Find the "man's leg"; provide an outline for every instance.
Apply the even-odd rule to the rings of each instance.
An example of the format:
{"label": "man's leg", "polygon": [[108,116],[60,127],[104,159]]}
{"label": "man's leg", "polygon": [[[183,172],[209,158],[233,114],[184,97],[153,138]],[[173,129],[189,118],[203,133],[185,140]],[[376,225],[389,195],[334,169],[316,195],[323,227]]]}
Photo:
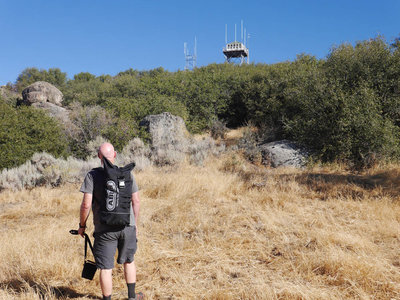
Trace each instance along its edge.
{"label": "man's leg", "polygon": [[[94,255],[97,267],[100,269],[100,283],[103,296],[110,297],[112,292],[112,270],[114,266],[114,256],[117,248],[118,240],[118,233],[114,232],[105,232],[103,233],[95,233],[94,250]],[[110,299],[109,297],[104,299]]]}
{"label": "man's leg", "polygon": [[136,279],[136,268],[134,260],[134,255],[136,251],[137,246],[136,241],[136,230],[134,226],[128,226],[123,230],[123,234],[118,247],[119,253],[118,257],[117,262],[124,265],[124,274],[127,285],[128,291],[128,299],[143,299],[141,292],[140,295],[136,295],[135,291]]}
{"label": "man's leg", "polygon": [[101,269],[100,272],[100,283],[103,296],[111,296],[112,292],[112,269]]}
{"label": "man's leg", "polygon": [[131,299],[135,299],[136,295],[135,289],[136,281],[136,269],[135,262],[133,261],[130,263],[124,263],[124,274],[128,290],[128,298]]}
{"label": "man's leg", "polygon": [[136,283],[136,270],[135,261],[130,262],[132,263],[124,263],[124,271],[125,279],[127,284],[132,283]]}

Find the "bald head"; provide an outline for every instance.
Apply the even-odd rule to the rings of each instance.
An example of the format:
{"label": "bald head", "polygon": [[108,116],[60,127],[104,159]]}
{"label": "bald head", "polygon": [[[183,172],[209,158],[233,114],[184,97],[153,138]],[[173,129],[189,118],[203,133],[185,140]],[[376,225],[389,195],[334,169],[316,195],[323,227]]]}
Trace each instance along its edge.
{"label": "bald head", "polygon": [[116,156],[116,153],[112,144],[108,143],[103,143],[100,147],[98,153],[98,157],[102,160],[103,157],[105,157],[113,164]]}

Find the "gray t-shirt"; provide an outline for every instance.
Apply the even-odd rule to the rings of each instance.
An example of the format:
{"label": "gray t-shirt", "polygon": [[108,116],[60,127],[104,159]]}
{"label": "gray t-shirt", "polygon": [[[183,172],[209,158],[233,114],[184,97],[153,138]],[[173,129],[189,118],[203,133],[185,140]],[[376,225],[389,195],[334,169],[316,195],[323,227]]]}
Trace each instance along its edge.
{"label": "gray t-shirt", "polygon": [[[84,193],[88,193],[93,195],[92,203],[93,219],[95,230],[95,232],[103,232],[115,230],[115,228],[101,223],[100,220],[100,207],[99,203],[103,200],[104,190],[103,184],[105,179],[105,173],[103,168],[96,168],[88,172],[80,189],[80,192]],[[130,226],[135,226],[135,221],[132,205],[131,203],[130,214]],[[133,182],[132,185],[132,193],[138,192],[138,188],[134,176],[131,174]]]}

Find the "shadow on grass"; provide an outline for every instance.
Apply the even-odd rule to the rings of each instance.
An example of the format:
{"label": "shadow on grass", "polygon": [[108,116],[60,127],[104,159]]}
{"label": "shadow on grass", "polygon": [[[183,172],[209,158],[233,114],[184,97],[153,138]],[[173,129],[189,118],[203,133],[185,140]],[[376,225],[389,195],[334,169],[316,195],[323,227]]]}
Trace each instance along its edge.
{"label": "shadow on grass", "polygon": [[[307,173],[295,175],[295,180],[300,184],[305,185],[310,189],[317,193],[323,200],[334,197],[341,197],[339,196],[355,199],[362,199],[366,197],[374,197],[389,196],[395,198],[400,198],[400,172],[397,170],[389,170],[370,175],[364,175],[319,173]],[[284,177],[288,175],[280,175]]]}
{"label": "shadow on grass", "polygon": [[39,295],[40,299],[47,299],[50,297],[54,297],[57,299],[70,299],[79,298],[98,299],[102,299],[102,298],[92,294],[87,294],[79,293],[69,287],[61,286],[50,286],[42,283],[38,283],[32,280],[28,279],[14,279],[6,281],[0,283],[0,288],[7,291],[8,290],[18,294],[28,291],[31,289],[37,294]]}

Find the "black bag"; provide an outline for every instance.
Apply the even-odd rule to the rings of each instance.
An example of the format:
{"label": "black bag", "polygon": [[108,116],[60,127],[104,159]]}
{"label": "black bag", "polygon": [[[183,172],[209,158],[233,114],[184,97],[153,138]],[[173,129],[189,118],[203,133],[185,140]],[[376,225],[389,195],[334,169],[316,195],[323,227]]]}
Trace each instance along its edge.
{"label": "black bag", "polygon": [[104,201],[100,201],[100,223],[112,226],[125,226],[129,225],[130,221],[131,197],[132,195],[132,186],[133,182],[131,172],[135,166],[134,162],[121,168],[112,164],[107,158],[103,157],[103,162],[105,174],[104,191]]}
{"label": "black bag", "polygon": [[[84,234],[85,238],[84,257],[84,263],[82,272],[81,277],[90,280],[92,280],[96,272],[97,268],[95,262],[92,261],[87,259],[87,245],[89,244],[91,250],[93,255],[93,247],[89,237],[86,233]],[[74,235],[78,235],[78,231],[76,230],[70,230],[70,233]]]}

